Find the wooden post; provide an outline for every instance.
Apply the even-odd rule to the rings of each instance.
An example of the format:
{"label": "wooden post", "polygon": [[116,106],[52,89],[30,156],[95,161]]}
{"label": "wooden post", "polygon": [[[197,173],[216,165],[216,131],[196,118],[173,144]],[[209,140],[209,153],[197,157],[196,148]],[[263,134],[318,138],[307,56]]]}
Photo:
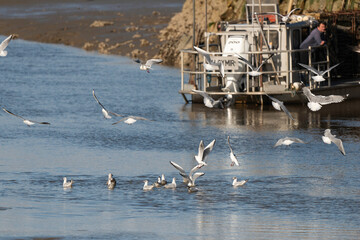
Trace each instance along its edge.
{"label": "wooden post", "polygon": [[293,0],[289,0],[287,12],[286,14],[290,12],[292,10]]}

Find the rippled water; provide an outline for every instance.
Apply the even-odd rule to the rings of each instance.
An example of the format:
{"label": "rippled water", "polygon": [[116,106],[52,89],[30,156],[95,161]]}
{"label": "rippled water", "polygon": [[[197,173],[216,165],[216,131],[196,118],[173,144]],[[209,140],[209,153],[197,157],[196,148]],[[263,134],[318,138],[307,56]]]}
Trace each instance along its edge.
{"label": "rippled water", "polygon": [[[304,106],[288,106],[296,121],[290,121],[283,112],[277,112],[270,106],[238,106],[225,110],[209,109],[200,104],[184,105],[182,97],[177,92],[180,86],[179,70],[156,65],[150,75],[142,71],[130,59],[87,53],[77,49],[15,40],[10,43],[8,57],[0,59],[0,104],[13,112],[34,120],[51,122],[50,126],[36,125],[28,128],[19,119],[0,111],[0,128],[0,236],[5,239],[47,237],[70,239],[309,239],[357,239],[360,235],[360,180],[359,149],[360,129],[359,102],[348,102],[324,107],[318,112],[311,112]],[[193,159],[202,138],[206,144],[214,139],[218,140],[208,160],[208,166],[201,168],[206,174],[197,180],[198,192],[190,194],[179,180],[181,175],[168,162],[175,161],[187,170],[196,165]],[[132,125],[123,124],[111,125],[115,120],[104,120],[100,107],[91,96],[94,88],[98,98],[110,111],[149,118],[151,122],[139,121]],[[178,180],[177,190],[158,189],[148,192],[142,191],[143,179],[152,182],[163,172],[169,180],[175,176]],[[342,139],[347,155],[343,157],[335,145],[324,144],[320,138],[326,128],[331,128],[333,133]],[[308,143],[272,148],[278,139],[287,136],[299,137]],[[226,138],[230,135],[233,148],[239,157],[240,167],[230,167],[229,152]],[[118,183],[114,191],[106,188],[107,175],[111,171]],[[250,181],[243,187],[233,188],[231,184],[233,176]],[[64,176],[75,181],[72,189],[62,189],[62,180]]]}

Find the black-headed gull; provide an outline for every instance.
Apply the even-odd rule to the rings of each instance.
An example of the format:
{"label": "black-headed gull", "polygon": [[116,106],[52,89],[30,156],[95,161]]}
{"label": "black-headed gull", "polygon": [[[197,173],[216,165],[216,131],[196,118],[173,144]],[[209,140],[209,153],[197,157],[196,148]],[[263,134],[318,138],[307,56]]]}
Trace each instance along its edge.
{"label": "black-headed gull", "polygon": [[279,16],[280,16],[282,22],[286,23],[286,21],[287,23],[292,13],[298,10],[302,10],[299,8],[294,8],[296,9],[292,9],[287,15],[283,15],[279,13],[275,12],[260,13],[262,14],[260,15],[267,14],[275,14]]}
{"label": "black-headed gull", "polygon": [[289,145],[293,143],[304,143],[302,144],[306,143],[301,140],[302,139],[291,137],[284,137],[286,138],[282,138],[278,140],[274,146],[275,147],[277,147],[281,145]]}
{"label": "black-headed gull", "polygon": [[172,180],[172,182],[163,186],[166,188],[169,189],[175,189],[177,187],[176,183],[176,179],[175,176]]}
{"label": "black-headed gull", "polygon": [[215,138],[212,142],[210,142],[205,148],[204,145],[203,140],[201,140],[199,146],[198,150],[198,154],[196,156],[195,154],[195,159],[197,162],[199,167],[201,167],[207,165],[207,163],[205,161],[208,155],[209,155],[213,148],[216,142]]}
{"label": "black-headed gull", "polygon": [[133,124],[134,123],[138,120],[152,121],[143,117],[135,116],[128,116],[126,117],[125,117],[114,123],[111,125],[115,125],[121,122],[123,122],[129,125]]}
{"label": "black-headed gull", "polygon": [[115,116],[122,117],[122,115],[109,111],[102,105],[98,99],[95,94],[95,92],[93,89],[92,93],[94,98],[101,107],[102,109],[102,113],[104,117],[104,118],[109,119],[113,118],[109,115],[111,114]]}
{"label": "black-headed gull", "polygon": [[204,68],[209,71],[218,70],[219,70],[222,77],[226,76],[225,75],[224,64],[222,61],[218,62],[213,61],[211,58],[211,54],[208,52],[195,46],[194,45],[194,49],[201,55],[204,56],[207,62],[208,63],[204,62],[203,64]]}
{"label": "black-headed gull", "polygon": [[4,39],[0,45],[0,56],[3,57],[7,56],[8,52],[6,51],[5,50],[12,38],[12,35],[8,36],[5,40]]}
{"label": "black-headed gull", "polygon": [[322,105],[325,105],[335,103],[339,103],[345,100],[349,95],[350,94],[344,95],[346,96],[338,95],[328,95],[330,96],[315,95],[312,93],[308,87],[303,87],[303,92],[304,94],[307,98],[309,102],[308,101],[307,105],[311,111],[317,111],[321,109]]}
{"label": "black-headed gull", "polygon": [[205,92],[204,91],[196,90],[193,89],[192,91],[201,95],[203,98],[204,105],[209,108],[218,108],[223,109],[224,107],[223,100],[221,99],[215,100],[211,97]]}
{"label": "black-headed gull", "polygon": [[27,124],[25,125],[30,126],[36,124],[50,125],[50,123],[48,122],[39,122],[23,118],[24,117],[15,114],[11,112],[4,108],[2,108],[5,112],[19,118],[23,120],[24,124]]}
{"label": "black-headed gull", "polygon": [[329,144],[334,143],[338,148],[343,155],[346,155],[343,145],[342,141],[340,139],[336,138],[336,135],[332,135],[330,129],[326,129],[324,133],[324,136],[322,136],[322,139],[324,143]]}
{"label": "black-headed gull", "polygon": [[70,182],[68,182],[66,177],[64,177],[63,180],[63,187],[66,188],[71,188],[73,183],[73,180],[70,180]]}
{"label": "black-headed gull", "polygon": [[154,185],[148,185],[148,180],[144,180],[144,183],[143,190],[146,191],[152,190],[154,187]]}
{"label": "black-headed gull", "polygon": [[230,150],[230,156],[231,162],[231,166],[235,166],[233,165],[239,166],[239,165],[236,155],[234,153],[230,143],[230,136],[228,136],[227,141],[228,139],[228,143]]}
{"label": "black-headed gull", "polygon": [[116,185],[116,181],[114,177],[113,179],[113,175],[110,173],[108,174],[108,178],[107,185],[108,189],[114,189]]}
{"label": "black-headed gull", "polygon": [[179,169],[179,174],[183,177],[183,181],[188,187],[192,187],[195,186],[195,180],[199,177],[204,175],[206,173],[200,172],[196,172],[200,167],[197,165],[191,169],[189,174],[186,174],[185,170],[178,164],[172,161],[170,161],[171,165],[175,167],[178,171]]}
{"label": "black-headed gull", "polygon": [[312,77],[315,82],[320,82],[325,81],[324,77],[323,76],[328,72],[329,72],[336,67],[341,64],[341,62],[337,64],[324,71],[319,71],[316,69],[308,65],[300,63],[297,63],[301,66],[307,69],[315,74],[317,75],[312,76]]}
{"label": "black-headed gull", "polygon": [[139,59],[135,59],[134,62],[136,62],[140,64],[140,69],[148,72],[149,74],[150,72],[150,70],[153,64],[158,64],[162,62],[164,60],[160,59],[151,59],[146,61],[146,63],[141,62]]}
{"label": "black-headed gull", "polygon": [[287,114],[290,119],[294,120],[294,119],[288,110],[284,105],[283,102],[277,99],[266,94],[266,96],[267,96],[272,100],[272,104],[275,109],[279,111],[283,111]]}
{"label": "black-headed gull", "polygon": [[262,61],[262,62],[257,68],[254,66],[247,60],[241,56],[237,54],[234,55],[240,59],[238,60],[240,60],[247,64],[252,71],[251,72],[247,72],[247,74],[254,77],[262,75],[262,72],[259,72],[260,68],[275,54],[272,54],[267,58]]}
{"label": "black-headed gull", "polygon": [[247,180],[249,179],[238,181],[237,182],[237,177],[233,177],[233,178],[232,186],[235,187],[242,186],[249,181]]}

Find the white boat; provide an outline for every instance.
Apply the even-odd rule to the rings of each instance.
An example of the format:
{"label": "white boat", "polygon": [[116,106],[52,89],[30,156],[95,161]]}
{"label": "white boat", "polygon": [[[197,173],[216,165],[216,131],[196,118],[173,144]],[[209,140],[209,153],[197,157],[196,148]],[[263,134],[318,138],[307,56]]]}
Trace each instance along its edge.
{"label": "white boat", "polygon": [[[360,98],[360,87],[359,80],[332,80],[331,75],[339,69],[333,70],[324,75],[326,80],[322,82],[314,82],[308,70],[302,67],[297,63],[303,63],[322,71],[337,63],[330,63],[330,54],[327,46],[316,47],[305,49],[299,49],[300,44],[318,23],[313,17],[292,14],[289,22],[282,22],[282,18],[275,13],[279,13],[279,6],[276,0],[263,0],[261,6],[253,1],[249,0],[246,6],[246,20],[239,23],[222,22],[219,32],[205,32],[205,44],[199,47],[210,53],[212,62],[223,64],[225,73],[224,77],[220,74],[220,69],[211,71],[204,69],[205,58],[193,49],[187,49],[181,50],[181,88],[179,92],[187,103],[190,95],[192,102],[202,102],[202,97],[191,89],[195,89],[204,91],[215,99],[222,97],[227,94],[232,94],[236,103],[262,103],[269,100],[264,95],[271,95],[284,102],[306,102],[306,97],[302,94],[300,81],[309,87],[314,94],[331,95],[329,94],[344,95],[349,94],[348,99]],[[259,66],[263,59],[273,55],[258,71],[262,74],[254,77],[247,74],[252,71],[243,61],[239,61],[237,55],[239,55],[255,66]],[[187,68],[183,59],[193,59],[193,63]]]}

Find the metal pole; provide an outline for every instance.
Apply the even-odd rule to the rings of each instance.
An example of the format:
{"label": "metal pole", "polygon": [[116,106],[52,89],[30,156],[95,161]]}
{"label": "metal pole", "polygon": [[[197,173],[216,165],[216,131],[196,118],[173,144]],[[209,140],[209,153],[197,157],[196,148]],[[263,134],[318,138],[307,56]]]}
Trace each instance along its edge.
{"label": "metal pole", "polygon": [[205,32],[207,32],[207,0],[205,0]]}

